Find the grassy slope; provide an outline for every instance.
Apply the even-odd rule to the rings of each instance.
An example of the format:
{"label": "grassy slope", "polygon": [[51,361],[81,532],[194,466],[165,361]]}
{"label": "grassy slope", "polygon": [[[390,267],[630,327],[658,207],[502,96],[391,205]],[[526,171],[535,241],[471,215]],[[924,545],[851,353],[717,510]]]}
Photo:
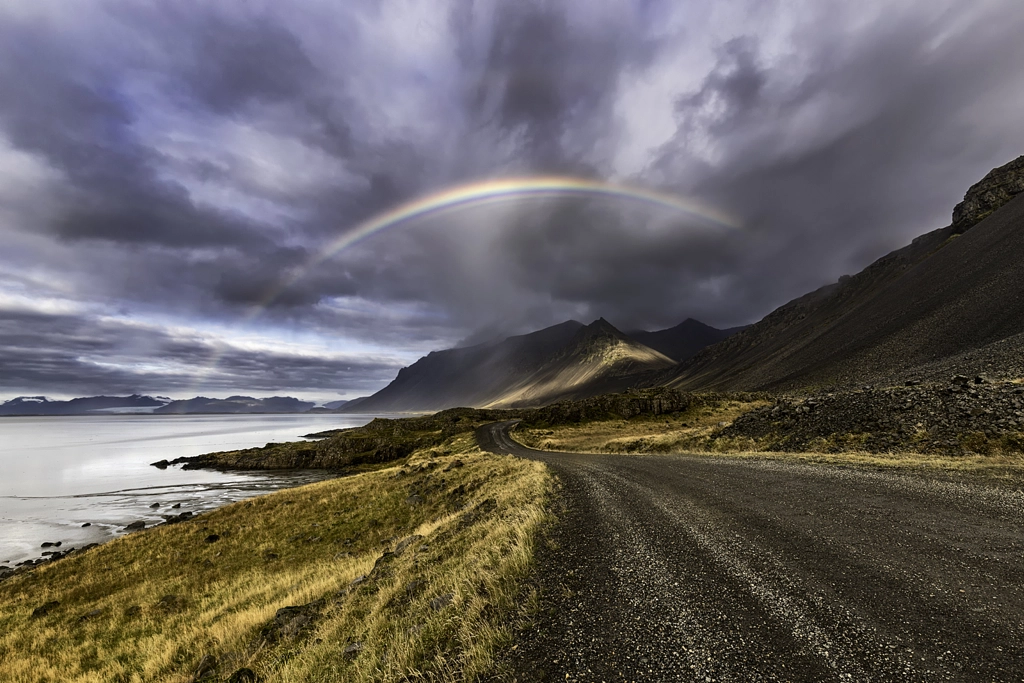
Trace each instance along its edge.
{"label": "grassy slope", "polygon": [[742,413],[771,402],[763,400],[735,400],[724,397],[707,405],[699,404],[682,411],[653,416],[641,415],[626,419],[602,419],[553,426],[546,428],[520,429],[515,432],[516,438],[525,445],[544,450],[562,450],[576,452],[615,453],[664,453],[706,449],[707,437],[723,422],[729,422]]}
{"label": "grassy slope", "polygon": [[729,423],[743,413],[772,403],[765,400],[734,400],[726,398],[718,405],[697,405],[685,411],[657,416],[641,415],[626,419],[597,419],[577,423],[532,427],[526,423],[512,433],[515,439],[527,446],[543,450],[589,453],[648,454],[688,453],[747,458],[751,457],[798,460],[810,463],[836,464],[894,468],[922,468],[979,472],[998,477],[1024,478],[1024,453],[975,454],[956,456],[911,452],[873,453],[851,450],[844,452],[781,452],[769,450],[753,439],[737,439],[709,438],[724,423]]}
{"label": "grassy slope", "polygon": [[[0,583],[0,681],[187,681],[215,657],[208,680],[223,680],[239,667],[251,667],[266,681],[473,680],[493,667],[493,652],[511,639],[506,627],[532,560],[534,532],[544,518],[543,503],[551,484],[540,464],[479,453],[471,436],[462,434],[437,451],[414,453],[404,466],[322,482],[227,506],[189,522],[137,533]],[[312,621],[295,633],[267,628],[281,607],[307,604]],[[373,572],[374,563],[384,551],[413,533],[424,537]],[[47,615],[32,617],[33,610],[50,601],[60,601]],[[465,466],[442,471],[457,456]],[[370,578],[349,589],[355,577],[368,574]],[[413,492],[423,499],[416,505],[406,501]]]}

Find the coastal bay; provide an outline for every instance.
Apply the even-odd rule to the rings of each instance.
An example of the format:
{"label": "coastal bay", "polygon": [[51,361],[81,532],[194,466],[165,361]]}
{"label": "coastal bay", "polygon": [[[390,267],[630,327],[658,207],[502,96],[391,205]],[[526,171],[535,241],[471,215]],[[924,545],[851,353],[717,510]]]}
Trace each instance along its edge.
{"label": "coastal bay", "polygon": [[50,551],[107,540],[123,533],[126,525],[140,520],[148,526],[164,521],[162,515],[187,511],[201,513],[234,501],[323,478],[325,473],[291,472],[225,472],[153,468],[150,463],[164,459],[258,446],[277,441],[295,441],[307,433],[359,426],[372,419],[372,415],[348,415],[264,414],[260,415],[99,415],[56,417],[14,417],[0,420],[0,567],[12,567],[23,561],[41,556],[41,543],[62,543]]}

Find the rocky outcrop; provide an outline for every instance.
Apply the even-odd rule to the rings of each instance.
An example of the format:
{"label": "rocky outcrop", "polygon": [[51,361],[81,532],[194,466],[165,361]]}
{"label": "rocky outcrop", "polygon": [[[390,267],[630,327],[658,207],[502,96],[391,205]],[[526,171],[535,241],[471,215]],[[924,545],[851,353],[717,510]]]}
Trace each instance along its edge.
{"label": "rocky outcrop", "polygon": [[1005,165],[992,170],[982,180],[970,187],[963,200],[953,209],[952,220],[954,234],[961,234],[1007,203],[1015,196],[1024,191],[1024,155]]}
{"label": "rocky outcrop", "polygon": [[418,449],[436,446],[459,433],[473,430],[478,423],[519,417],[518,412],[455,408],[424,417],[393,419],[376,418],[365,426],[328,433],[327,437],[315,442],[269,443],[265,447],[206,454],[192,457],[183,457],[167,462],[156,462],[153,466],[180,465],[185,469],[254,470],[319,469],[342,471],[356,465],[387,463],[403,458]]}
{"label": "rocky outcrop", "polygon": [[758,450],[835,452],[844,451],[891,452],[906,451],[952,455],[1020,452],[1024,447],[1024,385],[1011,382],[990,383],[982,377],[970,378],[958,374],[944,383],[881,388],[867,387],[854,391],[820,393],[804,398],[787,397],[778,399],[774,404],[743,414],[712,436],[712,440],[751,439]]}
{"label": "rocky outcrop", "polygon": [[685,412],[696,407],[716,407],[724,400],[752,400],[769,398],[768,394],[733,393],[729,394],[707,393],[694,393],[661,388],[653,388],[599,396],[585,399],[564,401],[525,412],[523,418],[523,426],[536,428],[610,419],[628,419],[639,416],[653,416]]}

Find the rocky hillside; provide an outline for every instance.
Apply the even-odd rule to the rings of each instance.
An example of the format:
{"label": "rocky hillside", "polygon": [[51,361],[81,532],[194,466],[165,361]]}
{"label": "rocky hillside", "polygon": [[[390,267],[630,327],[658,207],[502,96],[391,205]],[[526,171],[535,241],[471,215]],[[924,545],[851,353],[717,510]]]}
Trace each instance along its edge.
{"label": "rocky hillside", "polygon": [[999,168],[993,170],[968,190],[963,201],[953,209],[952,226],[955,233],[960,234],[966,231],[1007,203],[1018,194],[1024,191],[1024,155]]}
{"label": "rocky hillside", "polygon": [[365,465],[377,465],[401,459],[419,449],[437,446],[455,435],[473,430],[481,423],[520,417],[520,413],[466,409],[452,409],[428,416],[398,419],[375,419],[365,426],[311,435],[319,438],[313,441],[281,443],[270,443],[263,447],[213,453],[156,462],[151,464],[160,469],[178,465],[185,469],[251,470],[314,469],[342,471]]}
{"label": "rocky hillside", "polygon": [[711,443],[742,445],[746,441],[756,450],[835,452],[844,451],[941,453],[949,455],[1019,453],[1024,449],[1024,384],[1009,382],[990,382],[981,376],[954,375],[947,382],[882,388],[868,386],[854,390],[816,394],[803,398],[781,397],[772,405],[743,414],[711,437]]}
{"label": "rocky hillside", "polygon": [[598,396],[577,400],[560,401],[546,406],[524,411],[522,415],[523,427],[534,428],[568,425],[604,420],[627,420],[639,417],[648,417],[684,413],[700,407],[717,407],[724,401],[730,400],[751,401],[768,399],[769,395],[741,393],[727,394],[682,392],[658,387]]}
{"label": "rocky hillside", "polygon": [[[785,390],[811,386],[845,386],[902,379],[919,374],[933,378],[947,374],[953,364],[963,373],[996,372],[1013,379],[1024,350],[1024,284],[1020,264],[1024,258],[1024,197],[1012,195],[1020,186],[1021,159],[990,173],[983,182],[972,188],[957,214],[960,223],[922,235],[909,245],[882,258],[859,273],[786,304],[742,332],[708,348],[680,366],[667,383],[676,389]],[[979,223],[967,224],[987,214]]]}

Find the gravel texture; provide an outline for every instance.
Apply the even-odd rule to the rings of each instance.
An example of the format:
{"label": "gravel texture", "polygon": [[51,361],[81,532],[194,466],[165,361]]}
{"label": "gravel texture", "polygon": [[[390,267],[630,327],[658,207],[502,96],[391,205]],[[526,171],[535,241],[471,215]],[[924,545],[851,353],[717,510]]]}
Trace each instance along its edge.
{"label": "gravel texture", "polygon": [[537,578],[542,608],[510,656],[515,681],[1024,681],[1024,492],[1012,485],[991,486],[969,476],[900,474],[861,469],[689,456],[625,456],[549,453],[524,448],[508,437],[509,422],[481,427],[477,435],[483,449],[546,461],[561,481],[550,545],[541,545]]}

